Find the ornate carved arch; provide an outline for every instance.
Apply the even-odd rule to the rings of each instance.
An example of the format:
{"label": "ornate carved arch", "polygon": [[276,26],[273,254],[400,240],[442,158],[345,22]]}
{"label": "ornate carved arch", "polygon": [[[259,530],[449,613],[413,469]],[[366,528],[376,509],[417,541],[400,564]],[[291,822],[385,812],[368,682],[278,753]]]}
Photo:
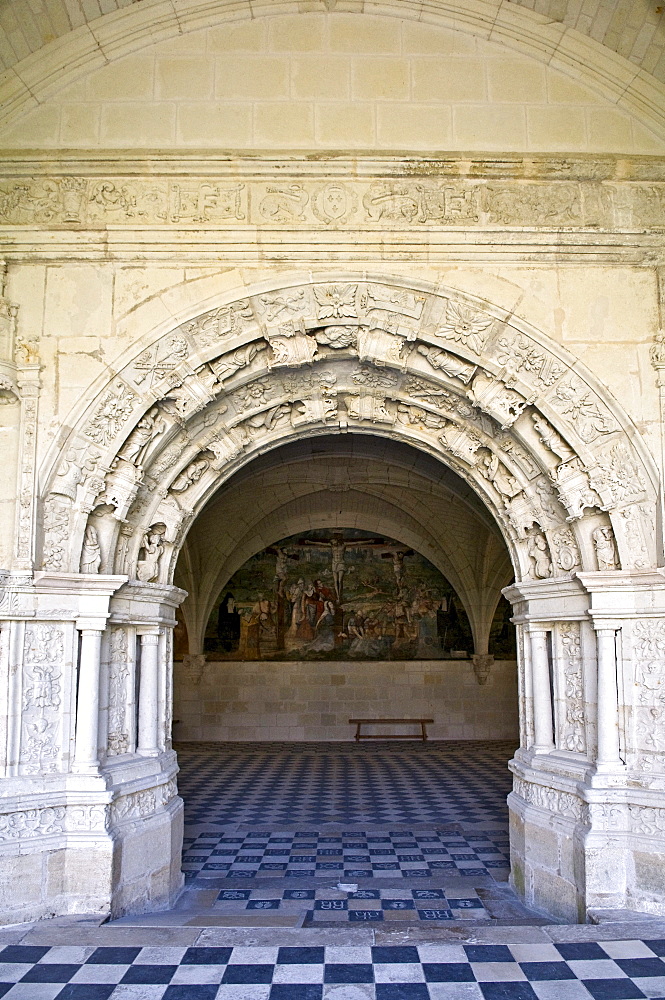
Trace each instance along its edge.
{"label": "ornate carved arch", "polygon": [[493,514],[509,547],[517,579],[564,577],[577,570],[648,568],[656,565],[655,510],[657,476],[637,431],[609,394],[575,358],[505,310],[459,291],[391,278],[336,274],[326,278],[296,279],[250,289],[246,297],[222,302],[144,340],[117,365],[114,374],[80,403],[66,440],[49,457],[43,471],[42,565],[46,570],[125,573],[144,582],[171,582],[178,551],[190,524],[219,486],[260,452],[303,436],[359,431],[404,441],[444,462],[469,484]]}

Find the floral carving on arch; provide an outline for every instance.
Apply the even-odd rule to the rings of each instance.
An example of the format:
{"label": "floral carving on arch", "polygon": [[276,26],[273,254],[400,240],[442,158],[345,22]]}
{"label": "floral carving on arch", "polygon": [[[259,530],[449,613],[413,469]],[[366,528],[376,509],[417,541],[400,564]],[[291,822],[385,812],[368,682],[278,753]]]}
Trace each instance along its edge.
{"label": "floral carving on arch", "polygon": [[398,438],[438,458],[468,482],[496,517],[508,544],[517,579],[563,577],[580,570],[644,569],[655,565],[655,472],[638,434],[605,389],[570,355],[505,310],[452,288],[417,285],[393,278],[341,275],[246,291],[243,296],[217,304],[145,339],[116,366],[116,374],[81,403],[65,446],[50,456],[41,499],[41,561],[47,571],[122,573],[146,583],[170,583],[178,553],[190,523],[221,484],[258,453],[300,437],[352,431]]}

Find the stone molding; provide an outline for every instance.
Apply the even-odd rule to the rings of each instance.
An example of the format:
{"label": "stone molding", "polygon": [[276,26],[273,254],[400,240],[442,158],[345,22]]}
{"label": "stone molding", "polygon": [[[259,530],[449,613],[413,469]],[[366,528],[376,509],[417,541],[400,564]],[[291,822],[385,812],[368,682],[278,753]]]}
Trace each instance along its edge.
{"label": "stone molding", "polygon": [[652,516],[655,470],[624,415],[582,367],[559,347],[500,309],[452,289],[415,286],[398,279],[339,274],[248,290],[245,296],[210,309],[136,345],[116,364],[114,377],[84,399],[68,422],[74,428],[66,445],[67,469],[60,450],[50,471],[42,470],[44,524],[43,566],[51,571],[75,570],[81,562],[138,579],[146,589],[168,582],[184,532],[216,487],[259,450],[300,436],[354,428],[399,437],[439,457],[471,484],[498,517],[523,578],[567,577],[580,566],[593,571],[621,566],[642,570],[653,564]]}
{"label": "stone molding", "polygon": [[[424,253],[428,259],[459,253],[459,234],[468,234],[466,253],[483,256],[499,239],[509,257],[536,256],[555,245],[572,259],[593,244],[595,262],[604,259],[654,265],[662,256],[658,234],[665,225],[665,172],[659,159],[644,157],[526,157],[512,154],[463,160],[457,157],[325,157],[312,163],[302,156],[242,158],[169,157],[156,152],[147,177],[145,159],[67,158],[57,173],[44,161],[6,157],[0,172],[0,247],[11,261],[36,254],[92,258],[101,251],[89,234],[104,232],[114,252],[123,257],[138,243],[145,252],[170,253],[175,249],[168,232],[192,231],[190,249],[205,256],[221,243],[238,259],[254,260],[256,229],[265,233],[267,254],[291,240],[297,256],[304,232],[313,233],[309,257],[372,257],[378,240],[385,256],[395,232],[396,252],[404,253],[406,238],[415,257]],[[321,240],[322,233],[347,233],[350,245]],[[627,230],[641,233],[640,247],[624,238]],[[419,233],[428,233],[425,247]]]}

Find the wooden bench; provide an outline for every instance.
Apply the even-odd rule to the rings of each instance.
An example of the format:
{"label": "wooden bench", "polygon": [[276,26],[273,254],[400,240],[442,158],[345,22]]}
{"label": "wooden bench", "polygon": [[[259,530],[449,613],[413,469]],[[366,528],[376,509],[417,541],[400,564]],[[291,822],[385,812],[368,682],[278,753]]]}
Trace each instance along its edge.
{"label": "wooden bench", "polygon": [[[349,719],[349,724],[356,724],[355,742],[364,739],[419,739],[424,742],[428,739],[426,728],[427,724],[433,724],[434,720],[430,718],[411,718],[407,719],[389,718],[371,718],[355,719]],[[362,725],[408,725],[418,725],[422,728],[420,733],[406,734],[373,734],[361,733]]]}

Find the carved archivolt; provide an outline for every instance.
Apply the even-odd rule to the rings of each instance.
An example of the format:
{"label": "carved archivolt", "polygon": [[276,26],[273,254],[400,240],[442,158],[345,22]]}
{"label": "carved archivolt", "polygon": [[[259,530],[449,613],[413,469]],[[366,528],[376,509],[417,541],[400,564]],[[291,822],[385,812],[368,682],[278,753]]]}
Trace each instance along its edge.
{"label": "carved archivolt", "polygon": [[54,454],[42,506],[42,564],[47,569],[121,572],[148,582],[168,582],[187,527],[219,484],[259,451],[300,436],[352,430],[398,437],[441,459],[468,481],[493,512],[510,547],[518,578],[564,575],[578,569],[642,568],[654,564],[649,522],[655,497],[653,469],[624,428],[629,423],[578,364],[544,338],[491,305],[450,290],[423,291],[388,282],[341,279],[317,281],[264,291],[214,308],[137,347],[85,409],[58,460]]}

